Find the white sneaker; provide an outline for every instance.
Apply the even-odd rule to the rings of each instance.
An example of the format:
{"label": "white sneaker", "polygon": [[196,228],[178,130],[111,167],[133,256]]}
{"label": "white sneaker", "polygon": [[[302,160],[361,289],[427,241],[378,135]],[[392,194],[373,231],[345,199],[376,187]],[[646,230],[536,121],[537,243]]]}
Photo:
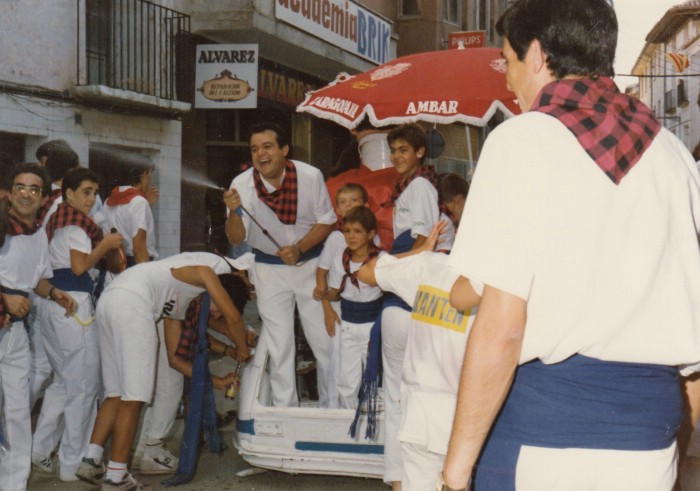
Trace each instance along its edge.
{"label": "white sneaker", "polygon": [[105,473],[105,467],[103,463],[98,464],[91,458],[83,458],[81,463],[75,475],[82,480],[97,485],[99,485]]}
{"label": "white sneaker", "polygon": [[145,485],[136,480],[131,474],[127,472],[122,481],[118,483],[105,479],[101,482],[100,489],[102,490],[125,491],[151,491],[152,487],[149,485]]}
{"label": "white sneaker", "polygon": [[171,474],[176,472],[179,464],[179,459],[172,454],[167,449],[163,449],[157,456],[153,457],[144,453],[144,454],[140,462],[140,473],[143,475],[152,475]]}
{"label": "white sneaker", "polygon": [[47,474],[51,474],[55,473],[55,467],[51,458],[52,457],[46,457],[42,458],[38,457],[32,457],[32,467],[36,470],[43,473]]}

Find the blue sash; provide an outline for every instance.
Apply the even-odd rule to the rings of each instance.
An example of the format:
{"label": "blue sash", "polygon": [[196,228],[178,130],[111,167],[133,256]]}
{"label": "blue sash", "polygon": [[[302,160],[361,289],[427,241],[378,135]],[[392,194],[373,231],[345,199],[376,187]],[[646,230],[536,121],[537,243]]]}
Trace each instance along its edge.
{"label": "blue sash", "polygon": [[369,440],[374,440],[376,433],[376,424],[378,396],[378,389],[381,384],[383,375],[382,362],[381,324],[383,309],[390,307],[399,307],[410,312],[412,308],[395,294],[387,292],[383,296],[382,311],[376,319],[370,331],[370,339],[366,365],[358,395],[358,404],[355,416],[349,429],[350,436],[355,439],[357,427],[364,403],[368,404],[366,409],[368,421],[365,438]]}
{"label": "blue sash", "polygon": [[494,425],[476,469],[476,489],[502,491],[514,490],[515,471],[520,448],[524,445],[552,448],[572,448],[641,451],[666,449],[674,442],[682,417],[682,397],[676,368],[658,365],[601,361],[580,355],[575,355],[561,363],[548,365],[536,360],[519,367],[510,393]]}
{"label": "blue sash", "polygon": [[216,407],[211,376],[208,366],[208,358],[209,346],[206,333],[210,308],[210,296],[206,292],[202,297],[197,329],[197,340],[192,370],[192,377],[189,386],[189,403],[185,420],[185,427],[182,438],[180,449],[178,470],[175,475],[160,482],[167,487],[176,486],[190,482],[195,475],[201,438],[203,434],[209,447],[212,452],[220,454],[224,451],[216,422]]}
{"label": "blue sash", "polygon": [[356,302],[341,298],[340,302],[341,308],[341,319],[344,321],[357,324],[362,324],[372,322],[376,320],[382,309],[383,302],[382,298],[367,302]]}
{"label": "blue sash", "polygon": [[411,230],[409,229],[402,233],[397,237],[395,239],[390,250],[390,254],[394,255],[397,254],[410,251],[416,239],[411,236]]}
{"label": "blue sash", "polygon": [[53,270],[53,277],[50,282],[56,287],[65,291],[77,291],[89,293],[93,293],[94,283],[87,271],[80,275],[75,275],[70,268],[61,268]]}
{"label": "blue sash", "polygon": [[[286,265],[279,256],[268,254],[257,249],[253,248],[253,252],[255,256],[255,261],[259,263],[278,265]],[[320,243],[303,253],[298,262],[303,262],[320,256],[323,249],[323,243]]]}

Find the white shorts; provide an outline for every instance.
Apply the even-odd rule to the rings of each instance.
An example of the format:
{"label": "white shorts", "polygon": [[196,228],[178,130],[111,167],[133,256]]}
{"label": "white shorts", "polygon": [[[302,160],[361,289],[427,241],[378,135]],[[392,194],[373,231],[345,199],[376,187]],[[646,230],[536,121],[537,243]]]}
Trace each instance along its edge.
{"label": "white shorts", "polygon": [[677,450],[675,443],[665,449],[650,451],[633,451],[577,449],[556,449],[528,446],[522,447],[517,461],[515,483],[517,491],[575,490],[656,491],[669,491],[673,488],[676,478]]}
{"label": "white shorts", "polygon": [[119,397],[126,401],[150,402],[152,398],[156,368],[158,337],[152,312],[139,296],[132,292],[122,289],[113,289],[103,293],[97,305],[96,318],[99,330],[99,339],[103,384],[106,397]]}

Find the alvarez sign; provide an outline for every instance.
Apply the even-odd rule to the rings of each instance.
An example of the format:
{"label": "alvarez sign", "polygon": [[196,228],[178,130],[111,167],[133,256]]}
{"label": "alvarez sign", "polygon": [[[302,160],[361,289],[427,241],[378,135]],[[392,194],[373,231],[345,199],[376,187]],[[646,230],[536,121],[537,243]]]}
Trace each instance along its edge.
{"label": "alvarez sign", "polygon": [[197,45],[196,64],[196,78],[195,107],[202,109],[230,109],[257,108],[258,62],[258,44],[237,44],[233,45],[215,44]]}
{"label": "alvarez sign", "polygon": [[275,0],[275,14],[277,18],[347,51],[378,64],[386,63],[395,57],[395,53],[390,53],[392,24],[383,18],[349,0]]}

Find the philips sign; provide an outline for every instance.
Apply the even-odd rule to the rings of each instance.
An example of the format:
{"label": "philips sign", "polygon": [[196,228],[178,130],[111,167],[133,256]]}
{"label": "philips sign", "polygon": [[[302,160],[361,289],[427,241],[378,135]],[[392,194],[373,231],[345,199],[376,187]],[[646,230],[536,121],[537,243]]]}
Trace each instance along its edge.
{"label": "philips sign", "polygon": [[390,43],[392,28],[392,24],[384,19],[348,0],[276,0],[275,17],[288,23],[347,51],[379,64],[385,63],[393,59],[394,54],[390,52]]}

